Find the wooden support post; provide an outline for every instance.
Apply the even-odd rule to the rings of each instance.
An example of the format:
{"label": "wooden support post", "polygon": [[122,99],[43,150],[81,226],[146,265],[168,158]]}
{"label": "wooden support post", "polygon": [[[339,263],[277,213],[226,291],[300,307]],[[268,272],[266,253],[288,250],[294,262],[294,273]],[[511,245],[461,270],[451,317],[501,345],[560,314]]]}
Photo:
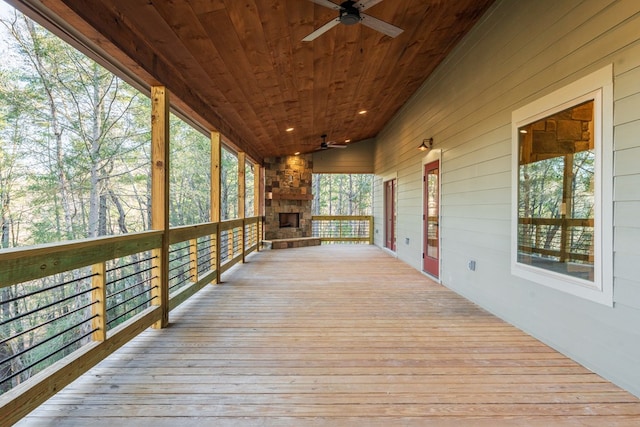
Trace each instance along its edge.
{"label": "wooden support post", "polygon": [[245,261],[245,255],[244,253],[246,245],[245,238],[245,227],[244,218],[246,218],[246,154],[243,152],[238,152],[238,218],[243,220],[243,225],[241,229],[241,236],[239,236],[239,246],[243,264]]}
{"label": "wooden support post", "polygon": [[168,256],[169,244],[169,114],[170,107],[168,92],[164,86],[152,86],[151,91],[152,114],[151,119],[151,158],[152,162],[151,169],[151,229],[156,230],[163,230],[162,246],[152,251],[153,257],[152,304],[161,306],[162,315],[160,320],[153,325],[154,328],[163,328],[168,325],[169,301],[168,280],[169,260]]}
{"label": "wooden support post", "polygon": [[105,261],[92,265],[92,271],[94,275],[92,278],[92,287],[95,288],[92,292],[92,301],[95,302],[92,306],[92,314],[97,317],[92,318],[92,328],[95,330],[92,335],[92,339],[95,341],[101,342],[106,340],[106,331],[107,327],[106,312],[107,305],[106,302],[106,266]]}
{"label": "wooden support post", "polygon": [[[216,223],[220,224],[221,214],[221,171],[222,147],[220,133],[214,130],[211,134],[211,167],[210,198],[210,221]],[[212,242],[212,267],[216,272],[216,279],[215,283],[220,283],[221,279],[220,259],[221,243],[221,235],[220,228],[218,225],[216,234],[211,236]]]}
{"label": "wooden support post", "polygon": [[[261,209],[263,197],[263,189],[261,184],[262,180],[261,181],[262,168],[258,165],[254,165],[254,209],[253,216],[260,216]],[[260,219],[259,218],[256,224],[256,251],[260,251],[260,245],[262,240],[261,233],[262,228]]]}

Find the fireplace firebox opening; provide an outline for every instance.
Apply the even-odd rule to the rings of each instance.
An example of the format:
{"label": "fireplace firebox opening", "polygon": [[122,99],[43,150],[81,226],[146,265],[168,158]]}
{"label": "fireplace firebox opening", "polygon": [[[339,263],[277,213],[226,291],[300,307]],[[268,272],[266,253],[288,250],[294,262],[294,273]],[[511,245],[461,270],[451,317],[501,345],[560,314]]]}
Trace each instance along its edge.
{"label": "fireplace firebox opening", "polygon": [[279,213],[279,228],[299,228],[299,213]]}

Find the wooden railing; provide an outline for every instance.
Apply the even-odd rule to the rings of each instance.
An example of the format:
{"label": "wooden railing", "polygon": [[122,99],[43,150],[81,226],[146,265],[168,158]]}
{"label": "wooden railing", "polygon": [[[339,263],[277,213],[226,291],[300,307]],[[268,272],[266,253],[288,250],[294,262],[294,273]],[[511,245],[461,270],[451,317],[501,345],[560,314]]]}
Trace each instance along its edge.
{"label": "wooden railing", "polygon": [[[146,329],[160,324],[164,310],[172,310],[209,283],[218,283],[222,274],[257,249],[261,238],[263,222],[261,216],[243,219],[173,228],[168,232],[169,249],[167,254],[157,254],[165,236],[161,230],[110,237],[3,250],[0,254],[0,385],[9,390],[0,396],[0,421],[9,425],[16,422],[58,391]],[[159,281],[162,259],[169,263],[167,278]],[[163,301],[163,287],[169,298]],[[12,351],[1,351],[10,347]]]}
{"label": "wooden railing", "polygon": [[564,218],[519,218],[518,223],[519,227],[518,234],[518,250],[523,253],[554,258],[561,262],[578,262],[593,263],[593,237],[594,219]]}
{"label": "wooden railing", "polygon": [[320,237],[322,242],[331,242],[344,243],[348,242],[355,243],[364,243],[373,244],[373,216],[312,216],[312,233],[313,237]]}

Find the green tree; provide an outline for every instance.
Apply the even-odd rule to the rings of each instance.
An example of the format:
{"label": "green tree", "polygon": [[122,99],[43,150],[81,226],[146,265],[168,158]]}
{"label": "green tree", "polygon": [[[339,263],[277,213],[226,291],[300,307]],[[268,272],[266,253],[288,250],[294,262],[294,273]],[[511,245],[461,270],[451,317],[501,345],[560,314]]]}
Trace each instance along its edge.
{"label": "green tree", "polygon": [[222,149],[221,180],[221,219],[224,220],[234,219],[238,217],[238,160],[236,156],[226,149]]}
{"label": "green tree", "polygon": [[312,184],[314,197],[312,205],[312,210],[314,215],[371,215],[372,197],[372,189],[373,177],[369,174],[314,174]]}
{"label": "green tree", "polygon": [[210,170],[211,148],[211,140],[172,114],[171,121],[170,178],[170,225],[175,226],[208,222],[210,218],[210,189],[211,174]]}

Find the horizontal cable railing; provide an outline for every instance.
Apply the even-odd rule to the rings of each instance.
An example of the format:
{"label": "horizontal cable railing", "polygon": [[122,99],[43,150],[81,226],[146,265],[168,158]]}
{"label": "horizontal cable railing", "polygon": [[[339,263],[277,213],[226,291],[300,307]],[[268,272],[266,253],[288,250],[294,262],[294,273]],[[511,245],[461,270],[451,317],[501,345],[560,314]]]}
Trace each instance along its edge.
{"label": "horizontal cable railing", "polygon": [[154,298],[152,294],[152,279],[157,277],[157,267],[152,265],[153,256],[148,252],[134,254],[114,260],[107,261],[105,267],[106,311],[106,329],[109,330],[131,318],[150,306]]}
{"label": "horizontal cable railing", "polygon": [[373,244],[373,236],[372,232],[373,226],[373,216],[312,216],[312,236],[321,238],[322,243],[344,243]]}
{"label": "horizontal cable railing", "polygon": [[594,219],[564,218],[519,218],[518,225],[518,248],[520,252],[555,260],[560,262],[593,263],[594,255],[593,243],[594,229]]}
{"label": "horizontal cable railing", "polygon": [[[169,248],[165,256],[158,255],[164,238],[162,231],[155,231],[25,248],[17,248],[0,251],[0,419],[17,420],[40,403],[144,330],[160,321],[163,310],[171,310],[209,283],[217,283],[222,272],[244,259],[246,255],[258,249],[262,217],[243,219],[172,228],[167,236]],[[169,301],[162,302],[160,286],[168,287]],[[168,262],[166,279],[160,280],[162,262]]]}
{"label": "horizontal cable railing", "polygon": [[5,391],[25,381],[30,377],[74,351],[90,340],[90,336],[93,332],[91,322],[93,317],[91,293],[93,290],[91,269],[82,268],[43,279],[17,284],[2,289],[2,313],[0,320],[0,390]]}

